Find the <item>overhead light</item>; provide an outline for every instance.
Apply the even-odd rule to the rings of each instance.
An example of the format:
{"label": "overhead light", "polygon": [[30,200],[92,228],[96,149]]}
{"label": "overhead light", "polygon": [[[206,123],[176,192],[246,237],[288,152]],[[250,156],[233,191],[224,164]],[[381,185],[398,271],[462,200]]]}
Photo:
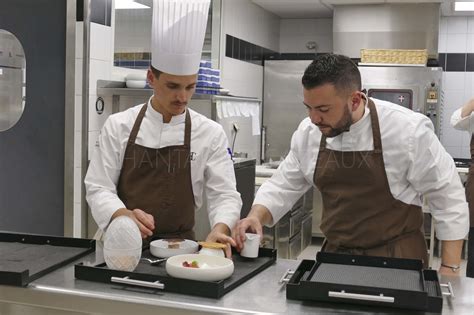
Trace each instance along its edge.
{"label": "overhead light", "polygon": [[456,0],[455,5],[455,11],[474,11],[474,2],[457,2]]}
{"label": "overhead light", "polygon": [[115,9],[149,9],[150,7],[136,2],[132,0],[115,0]]}

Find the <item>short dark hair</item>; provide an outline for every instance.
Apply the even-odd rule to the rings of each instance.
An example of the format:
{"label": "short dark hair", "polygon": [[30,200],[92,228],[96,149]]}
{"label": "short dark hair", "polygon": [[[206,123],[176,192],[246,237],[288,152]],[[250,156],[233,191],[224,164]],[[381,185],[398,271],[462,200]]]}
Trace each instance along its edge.
{"label": "short dark hair", "polygon": [[333,84],[338,91],[343,92],[349,92],[355,90],[361,90],[361,76],[356,64],[347,56],[335,54],[324,54],[316,57],[314,61],[307,67],[302,78],[302,83],[305,89],[309,90],[310,89],[321,86],[328,83]]}
{"label": "short dark hair", "polygon": [[150,68],[154,76],[158,79],[160,75],[163,72],[155,68],[151,65],[150,64]]}

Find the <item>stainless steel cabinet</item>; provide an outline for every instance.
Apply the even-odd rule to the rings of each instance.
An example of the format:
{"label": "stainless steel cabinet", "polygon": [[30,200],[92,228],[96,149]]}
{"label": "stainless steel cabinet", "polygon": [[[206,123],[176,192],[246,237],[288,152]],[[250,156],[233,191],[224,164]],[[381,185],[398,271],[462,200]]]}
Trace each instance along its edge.
{"label": "stainless steel cabinet", "polygon": [[279,258],[292,259],[296,259],[303,249],[304,249],[311,243],[312,233],[312,198],[313,190],[312,188],[299,199],[288,213],[284,216],[271,228],[264,227],[263,232],[263,237],[262,246],[268,248],[277,248],[277,253]]}
{"label": "stainless steel cabinet", "polygon": [[301,232],[299,232],[293,236],[292,237],[290,240],[289,245],[289,258],[292,259],[297,259],[297,258],[301,251],[301,243],[302,237]]}
{"label": "stainless steel cabinet", "polygon": [[302,236],[301,241],[301,249],[304,250],[305,248],[311,244],[312,236],[312,215],[311,213],[307,213],[304,217],[301,223],[301,227],[302,233],[301,231]]}

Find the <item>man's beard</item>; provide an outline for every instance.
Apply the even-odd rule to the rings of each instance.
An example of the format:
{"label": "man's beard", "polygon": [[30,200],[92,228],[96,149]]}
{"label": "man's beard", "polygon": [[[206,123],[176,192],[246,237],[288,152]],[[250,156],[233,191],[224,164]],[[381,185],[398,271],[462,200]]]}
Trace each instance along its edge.
{"label": "man's beard", "polygon": [[346,106],[343,115],[343,117],[338,121],[335,127],[330,126],[326,125],[319,125],[317,126],[327,127],[329,131],[324,131],[320,129],[324,136],[331,138],[339,135],[344,132],[348,131],[350,127],[352,124],[352,117],[347,106]]}

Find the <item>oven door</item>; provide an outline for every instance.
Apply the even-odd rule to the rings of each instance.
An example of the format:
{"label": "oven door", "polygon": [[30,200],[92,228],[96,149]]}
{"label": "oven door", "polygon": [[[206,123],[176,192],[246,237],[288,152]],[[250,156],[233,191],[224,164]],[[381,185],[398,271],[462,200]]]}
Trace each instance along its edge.
{"label": "oven door", "polygon": [[367,93],[369,97],[378,99],[388,101],[413,110],[413,97],[414,93],[412,89],[397,89],[375,88],[370,88]]}

